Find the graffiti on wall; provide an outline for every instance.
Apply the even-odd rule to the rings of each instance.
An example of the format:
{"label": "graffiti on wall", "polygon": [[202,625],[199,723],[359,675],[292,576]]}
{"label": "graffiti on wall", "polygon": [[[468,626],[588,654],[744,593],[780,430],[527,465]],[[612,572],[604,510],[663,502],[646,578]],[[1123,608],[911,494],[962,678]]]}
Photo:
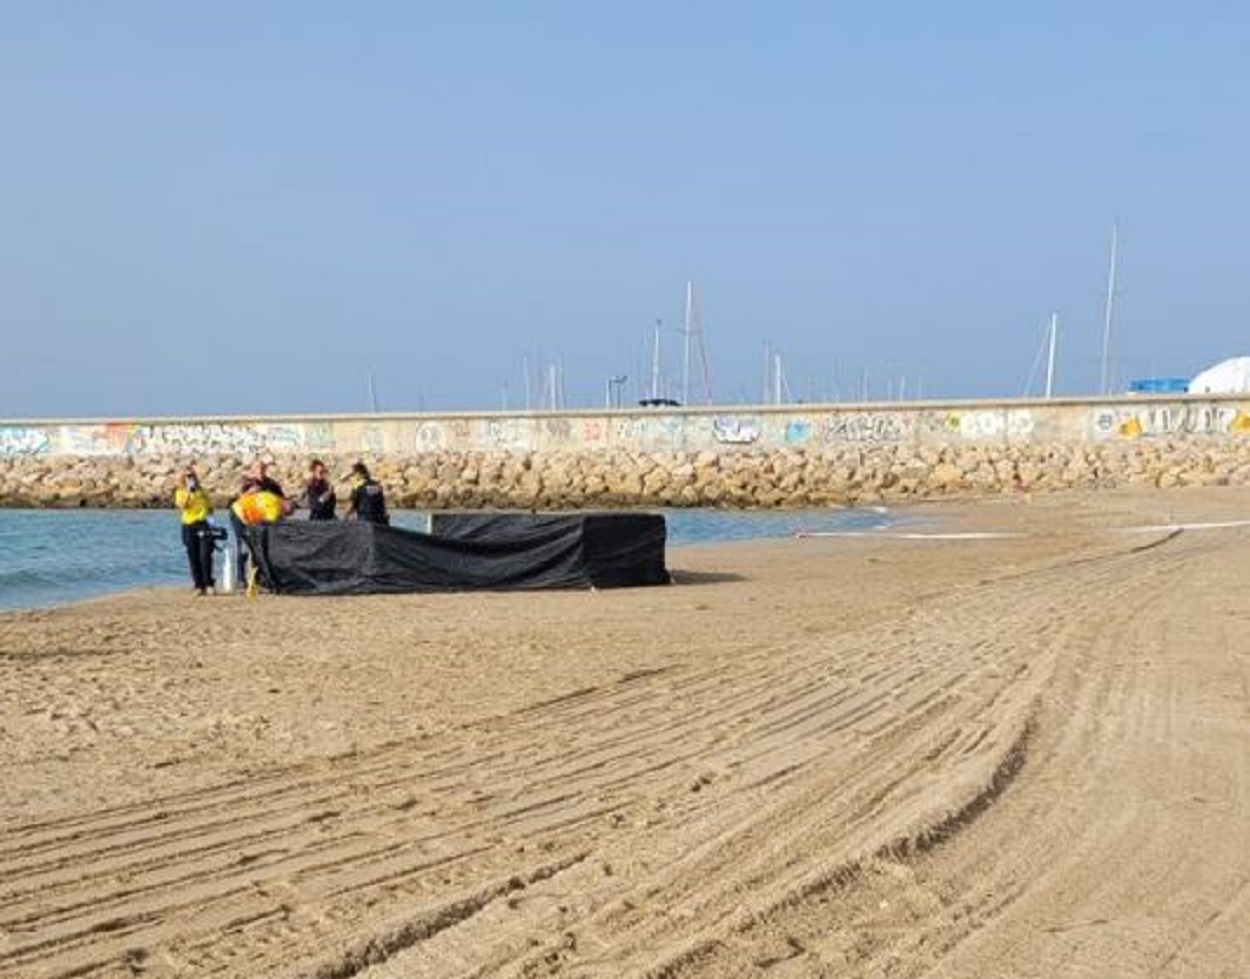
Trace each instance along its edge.
{"label": "graffiti on wall", "polygon": [[795,418],[787,421],[783,432],[783,438],[786,443],[791,445],[804,443],[810,439],[813,429],[812,422],[806,418]]}
{"label": "graffiti on wall", "polygon": [[47,454],[52,450],[52,440],[46,429],[24,426],[0,426],[0,457],[11,457]]}
{"label": "graffiti on wall", "polygon": [[588,443],[599,443],[605,438],[607,430],[607,425],[605,421],[597,418],[590,418],[582,420],[581,427],[581,436],[582,440]]}
{"label": "graffiti on wall", "polygon": [[1062,437],[1110,439],[1250,436],[1250,402],[1211,400],[1157,402],[1125,400],[1110,404],[1021,408],[983,405],[917,410],[881,409],[807,409],[797,406],[786,411],[681,413],[651,412],[597,414],[400,418],[369,416],[341,420],[101,423],[46,426],[16,422],[0,423],[0,458],[61,454],[79,456],[154,455],[232,455],[240,459],[273,453],[357,451],[370,454],[461,449],[538,450],[593,450],[610,446],[664,451],[722,446],[823,447],[936,441],[953,442],[1025,441],[1037,436],[1044,424]]}
{"label": "graffiti on wall", "polygon": [[567,417],[552,417],[544,420],[543,431],[546,440],[553,442],[569,442],[573,435],[573,424]]}
{"label": "graffiti on wall", "polygon": [[761,432],[760,420],[756,415],[717,415],[712,420],[713,436],[717,442],[728,444],[748,444],[756,442],[760,438]]}
{"label": "graffiti on wall", "polygon": [[130,427],[122,424],[85,426],[64,426],[59,429],[58,448],[61,453],[84,456],[102,456],[119,455],[125,453],[130,436]]}
{"label": "graffiti on wall", "polygon": [[256,455],[268,451],[293,451],[304,447],[302,425],[292,424],[196,423],[134,425],[127,432],[125,451],[132,454],[155,454],[168,453],[192,455],[210,454]]}
{"label": "graffiti on wall", "polygon": [[1002,410],[974,410],[947,415],[947,427],[964,439],[978,441],[1008,438],[1027,438],[1034,430],[1033,414],[1027,409],[1006,409]]}
{"label": "graffiti on wall", "polygon": [[329,423],[322,422],[304,425],[304,448],[315,451],[332,452],[337,447],[333,429]]}
{"label": "graffiti on wall", "polygon": [[685,444],[687,419],[683,416],[667,415],[656,415],[645,418],[642,440],[643,445],[651,448],[664,449],[678,448]]}
{"label": "graffiti on wall", "polygon": [[1250,415],[1236,405],[1183,403],[1179,404],[1149,404],[1134,408],[1105,406],[1094,409],[1091,422],[1093,436],[1100,439],[1117,438],[1209,436],[1229,434],[1238,435],[1250,435]]}
{"label": "graffiti on wall", "polygon": [[612,424],[612,436],[615,441],[630,442],[640,441],[644,431],[644,424],[641,418],[631,416],[616,418]]}
{"label": "graffiti on wall", "polygon": [[824,423],[824,441],[829,442],[899,442],[907,438],[910,433],[909,419],[895,412],[848,412],[829,416]]}
{"label": "graffiti on wall", "polygon": [[427,451],[442,448],[446,444],[447,434],[441,422],[435,421],[426,421],[418,424],[414,431],[415,446],[420,451]]}
{"label": "graffiti on wall", "polygon": [[528,418],[492,417],[481,423],[479,440],[484,442],[486,447],[503,449],[524,450],[532,448],[534,425],[533,420]]}

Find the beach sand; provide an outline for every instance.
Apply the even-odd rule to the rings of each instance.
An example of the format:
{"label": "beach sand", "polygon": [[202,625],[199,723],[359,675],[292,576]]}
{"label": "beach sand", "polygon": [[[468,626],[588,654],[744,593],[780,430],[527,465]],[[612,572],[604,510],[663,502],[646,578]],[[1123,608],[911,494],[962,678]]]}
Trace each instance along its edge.
{"label": "beach sand", "polygon": [[316,599],[192,597],[188,590],[150,590],[57,610],[0,614],[0,976],[616,977],[1009,976],[1250,976],[1250,528],[1119,533],[1113,527],[1250,517],[1244,490],[1015,497],[916,512],[938,530],[1011,530],[1024,536],[998,540],[800,540],[671,550],[676,586],[621,591]]}

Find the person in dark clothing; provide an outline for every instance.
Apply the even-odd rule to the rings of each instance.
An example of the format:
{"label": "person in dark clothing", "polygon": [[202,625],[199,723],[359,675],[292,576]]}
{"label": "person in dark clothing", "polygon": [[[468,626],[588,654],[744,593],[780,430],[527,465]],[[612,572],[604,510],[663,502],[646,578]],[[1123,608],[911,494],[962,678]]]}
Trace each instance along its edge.
{"label": "person in dark clothing", "polygon": [[344,518],[380,524],[390,524],[382,487],[372,479],[367,468],[363,462],[358,462],[353,465],[351,472],[352,489],[349,506]]}
{"label": "person in dark clothing", "polygon": [[232,499],[228,511],[234,539],[236,579],[238,587],[243,588],[247,582],[247,565],[249,552],[244,540],[244,525],[235,512],[234,503],[239,497],[252,492],[268,492],[285,499],[285,494],[280,484],[269,476],[266,463],[259,458],[251,464],[246,472],[238,494]]}
{"label": "person in dark clothing", "polygon": [[305,487],[302,501],[309,511],[309,520],[317,521],[334,520],[337,500],[335,491],[327,478],[327,470],[325,465],[320,459],[314,459],[310,465],[310,477]]}
{"label": "person in dark clothing", "polygon": [[175,492],[175,504],[180,512],[182,541],[187,554],[193,584],[197,595],[203,596],[214,588],[213,559],[214,545],[208,520],[212,512],[212,505],[207,493],[200,484],[194,468],[188,465]]}
{"label": "person in dark clothing", "polygon": [[283,498],[286,496],[280,484],[269,476],[266,463],[261,460],[256,460],[249,468],[244,478],[239,494],[240,496],[249,492],[268,492]]}

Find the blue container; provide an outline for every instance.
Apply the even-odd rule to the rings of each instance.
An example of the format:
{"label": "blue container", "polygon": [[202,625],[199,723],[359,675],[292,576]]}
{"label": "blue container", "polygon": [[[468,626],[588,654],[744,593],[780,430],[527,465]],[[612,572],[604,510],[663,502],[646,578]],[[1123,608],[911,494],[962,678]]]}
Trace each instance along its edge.
{"label": "blue container", "polygon": [[1131,393],[1148,394],[1167,394],[1171,393],[1180,394],[1187,393],[1189,382],[1188,378],[1166,377],[1162,378],[1143,378],[1130,381],[1128,389]]}

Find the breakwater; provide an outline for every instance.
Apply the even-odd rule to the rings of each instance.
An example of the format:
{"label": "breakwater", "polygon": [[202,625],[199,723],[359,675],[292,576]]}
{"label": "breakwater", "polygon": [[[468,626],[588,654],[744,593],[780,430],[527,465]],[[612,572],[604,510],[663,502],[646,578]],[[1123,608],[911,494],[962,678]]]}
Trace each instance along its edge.
{"label": "breakwater", "polygon": [[1250,485],[1250,399],[1202,397],[813,406],[685,410],[121,420],[0,421],[0,506],[165,507],[180,467],[193,460],[219,504],[234,493],[242,468],[255,457],[270,459],[274,474],[291,490],[301,485],[308,458],[319,456],[340,476],[359,457],[368,462],[395,506],[556,508],[624,505],[782,507],[897,501],[918,498],[1119,486]]}

